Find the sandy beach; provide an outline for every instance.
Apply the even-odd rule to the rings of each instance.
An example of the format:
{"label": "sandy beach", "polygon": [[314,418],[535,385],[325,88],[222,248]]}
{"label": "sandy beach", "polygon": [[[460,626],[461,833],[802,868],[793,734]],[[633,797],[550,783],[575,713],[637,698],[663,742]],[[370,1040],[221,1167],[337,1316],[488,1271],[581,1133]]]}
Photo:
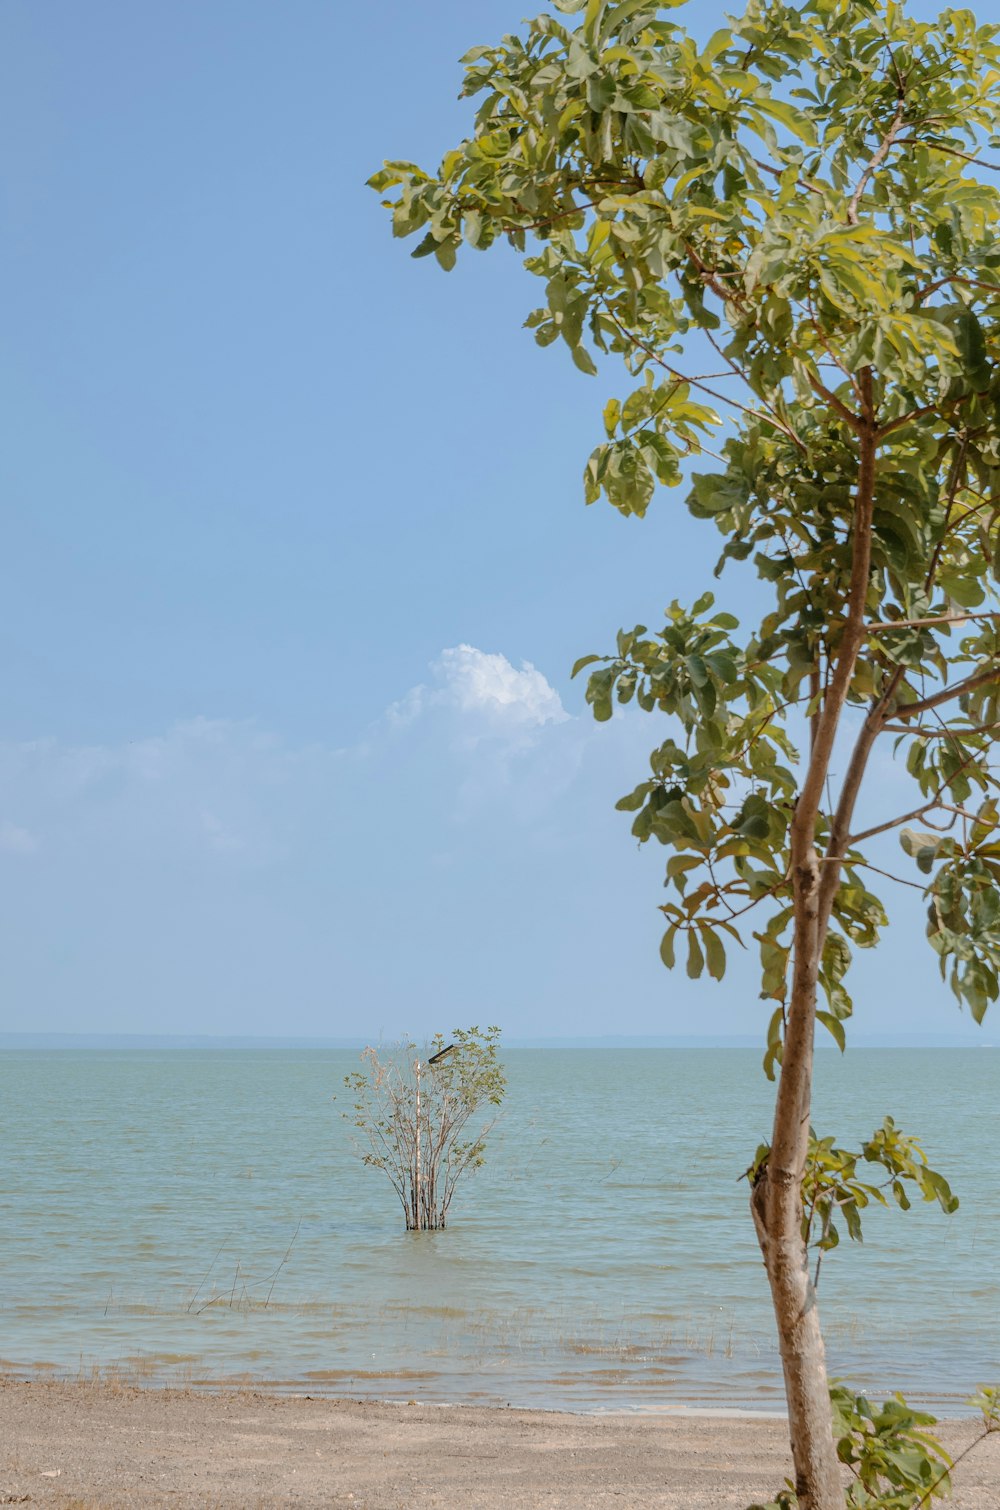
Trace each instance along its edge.
{"label": "sandy beach", "polygon": [[[789,1468],[783,1421],[714,1415],[581,1415],[509,1409],[392,1404],[256,1393],[137,1389],[116,1384],[6,1381],[0,1383],[0,1504],[59,1505],[65,1510],[149,1506],[193,1507],[336,1506],[359,1510],[409,1510],[413,1507],[476,1510],[533,1507],[567,1510],[612,1505],[640,1510],[739,1510],[774,1493]],[[952,1505],[958,1510],[993,1510],[1000,1499],[1000,1434],[984,1443],[961,1468]],[[941,1436],[955,1455],[977,1434],[974,1420],[946,1423]]]}

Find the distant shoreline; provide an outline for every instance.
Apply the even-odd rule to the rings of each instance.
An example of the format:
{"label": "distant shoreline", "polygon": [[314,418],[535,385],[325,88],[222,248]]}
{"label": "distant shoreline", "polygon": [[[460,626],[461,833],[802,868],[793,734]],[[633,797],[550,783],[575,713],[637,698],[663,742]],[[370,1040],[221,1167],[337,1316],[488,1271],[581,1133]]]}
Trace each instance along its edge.
{"label": "distant shoreline", "polygon": [[[396,1041],[391,1035],[343,1038],[333,1037],[74,1033],[0,1032],[0,1051],[89,1050],[117,1051],[252,1050],[257,1051],[294,1050],[361,1051],[367,1044]],[[503,1050],[581,1050],[604,1051],[623,1049],[762,1049],[763,1038],[757,1035],[710,1036],[636,1036],[537,1038],[508,1037],[503,1041]],[[954,1035],[887,1035],[871,1034],[848,1039],[848,1049],[957,1049],[974,1050],[1000,1047],[1000,1043],[984,1038],[965,1038]],[[836,1052],[835,1045],[821,1042],[816,1047]]]}

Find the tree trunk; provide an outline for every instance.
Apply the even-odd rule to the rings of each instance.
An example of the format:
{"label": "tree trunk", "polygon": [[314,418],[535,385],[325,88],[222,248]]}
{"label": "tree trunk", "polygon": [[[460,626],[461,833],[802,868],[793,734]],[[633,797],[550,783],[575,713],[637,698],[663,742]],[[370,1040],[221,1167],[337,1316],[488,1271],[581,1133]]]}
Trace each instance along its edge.
{"label": "tree trunk", "polygon": [[[755,1189],[751,1205],[770,1286],[782,1360],[799,1510],[843,1510],[845,1498],[832,1430],[832,1421],[824,1348],[815,1291],[809,1274],[808,1255],[799,1230],[800,1199],[794,1187],[780,1186],[766,1169]],[[762,1220],[765,1208],[769,1210],[768,1222],[774,1222],[778,1231],[771,1233]],[[790,1208],[786,1213],[776,1214],[776,1207]]]}
{"label": "tree trunk", "polygon": [[771,1291],[784,1373],[796,1489],[800,1510],[844,1510],[844,1493],[834,1439],[823,1342],[814,1287],[809,1272],[809,1256],[802,1230],[803,1211],[801,1189],[808,1151],[817,984],[822,933],[819,908],[820,866],[811,831],[798,814],[792,825],[792,873],[795,913],[793,974],[770,1154],[752,1192],[751,1207]]}
{"label": "tree trunk", "polygon": [[770,1152],[752,1192],[751,1207],[770,1286],[784,1371],[796,1489],[800,1510],[844,1510],[845,1497],[834,1439],[824,1349],[803,1227],[802,1184],[807,1162],[810,1127],[817,984],[826,931],[836,891],[853,807],[879,720],[868,720],[857,748],[825,860],[827,874],[822,878],[816,843],[817,820],[833,751],[854,670],[865,639],[865,605],[869,582],[878,442],[872,368],[864,368],[857,374],[862,413],[850,420],[859,440],[859,475],[852,527],[851,573],[843,632],[821,708],[812,710],[809,763],[790,828],[790,853],[794,919],[793,966]]}

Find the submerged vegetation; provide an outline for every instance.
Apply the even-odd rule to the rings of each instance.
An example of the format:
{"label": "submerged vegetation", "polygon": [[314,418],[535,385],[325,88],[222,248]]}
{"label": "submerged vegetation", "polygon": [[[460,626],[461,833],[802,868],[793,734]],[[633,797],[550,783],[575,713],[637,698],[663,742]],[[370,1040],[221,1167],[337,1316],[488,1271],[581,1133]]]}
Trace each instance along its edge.
{"label": "submerged vegetation", "polygon": [[[458,1180],[484,1163],[487,1137],[497,1118],[489,1109],[501,1106],[507,1080],[498,1059],[499,1027],[455,1029],[451,1042],[438,1033],[423,1055],[412,1041],[381,1050],[369,1046],[362,1055],[367,1069],[345,1076],[345,1087],[355,1097],[352,1111],[346,1113],[370,1144],[361,1156],[366,1164],[385,1171],[402,1204],[407,1231],[443,1230]],[[486,1120],[469,1129],[482,1112]]]}
{"label": "submerged vegetation", "polygon": [[[585,465],[585,497],[641,519],[660,485],[680,484],[689,458],[713,457],[715,468],[689,477],[688,509],[723,536],[718,569],[750,563],[771,601],[748,631],[706,591],[669,607],[663,628],[621,631],[611,654],[583,656],[594,717],[609,720],[616,701],[669,717],[642,779],[621,802],[637,838],[668,848],[662,958],[672,968],[681,948],[689,977],[724,977],[729,946],[757,942],[769,1015],[765,1070],[777,1082],[772,1136],[751,1169],[751,1213],[769,1281],[784,1370],[796,1482],[780,1502],[811,1510],[843,1510],[845,1463],[855,1475],[849,1504],[913,1510],[948,1487],[920,1419],[901,1402],[866,1420],[828,1385],[812,1248],[834,1245],[837,1213],[857,1239],[862,1208],[885,1188],[904,1207],[911,1189],[950,1212],[957,1203],[914,1139],[888,1123],[857,1153],[810,1131],[816,1026],[845,1048],[852,949],[875,947],[888,920],[874,877],[885,877],[881,836],[896,832],[917,873],[900,879],[925,891],[928,941],[955,996],[979,1022],[1000,991],[1000,811],[994,759],[1000,716],[1000,206],[993,152],[1000,146],[1000,30],[956,9],[919,24],[894,0],[756,0],[701,47],[675,21],[684,0],[553,0],[577,25],[550,14],[466,55],[465,95],[479,100],[471,135],[446,153],[437,172],[392,161],[371,180],[391,211],[396,236],[421,235],[414,254],[451,269],[461,248],[512,244],[545,292],[526,322],[542,347],[563,340],[577,368],[595,376],[617,357],[634,383],[603,406],[604,436]],[[868,779],[874,752],[888,746],[914,790],[904,812]],[[832,764],[836,744],[852,744],[842,774]]]}

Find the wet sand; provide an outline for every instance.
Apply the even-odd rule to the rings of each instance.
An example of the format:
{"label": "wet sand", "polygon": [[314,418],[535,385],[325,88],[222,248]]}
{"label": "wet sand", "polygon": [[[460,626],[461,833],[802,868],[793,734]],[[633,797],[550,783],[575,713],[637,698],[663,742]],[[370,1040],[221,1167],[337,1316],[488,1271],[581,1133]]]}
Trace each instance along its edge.
{"label": "wet sand", "polygon": [[[503,1510],[508,1507],[566,1510],[610,1506],[639,1510],[735,1510],[772,1497],[790,1468],[782,1420],[718,1415],[579,1415],[510,1409],[393,1404],[244,1392],[137,1389],[116,1384],[0,1381],[0,1504],[50,1505],[69,1510],[127,1507],[348,1507],[352,1510]],[[958,1471],[953,1510],[995,1510],[1000,1501],[1000,1441],[1000,1434],[983,1444]],[[977,1434],[975,1420],[947,1423],[941,1434],[954,1455]]]}

